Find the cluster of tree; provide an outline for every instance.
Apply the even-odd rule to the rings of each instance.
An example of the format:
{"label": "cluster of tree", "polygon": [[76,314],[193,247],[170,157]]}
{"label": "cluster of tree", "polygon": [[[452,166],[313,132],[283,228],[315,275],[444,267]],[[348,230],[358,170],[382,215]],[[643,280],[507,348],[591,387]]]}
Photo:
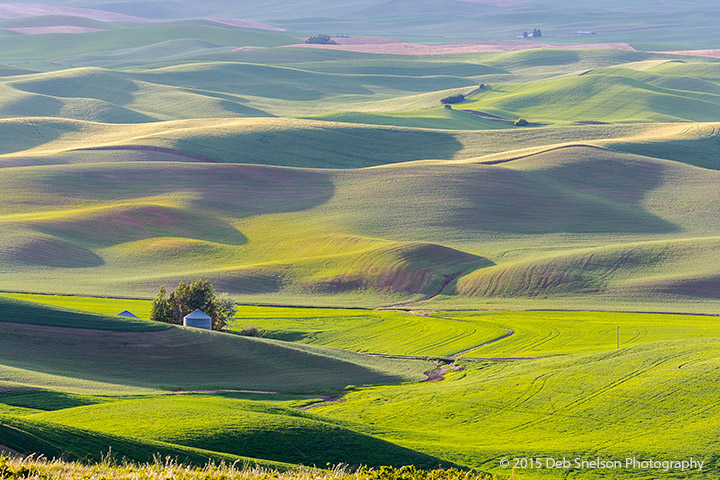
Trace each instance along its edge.
{"label": "cluster of tree", "polygon": [[333,40],[329,35],[319,34],[320,35],[315,35],[308,38],[304,43],[311,44],[317,44],[334,45],[339,44]]}
{"label": "cluster of tree", "polygon": [[523,38],[542,38],[542,34],[541,29],[537,28],[533,30],[532,34],[530,34],[526,31],[523,32]]}
{"label": "cluster of tree", "polygon": [[446,105],[448,104],[452,104],[459,103],[465,100],[466,98],[464,94],[458,93],[457,93],[441,99],[441,103]]}
{"label": "cluster of tree", "polygon": [[518,118],[514,123],[515,126],[521,126],[519,127],[526,126],[530,123],[527,120],[523,118]]}
{"label": "cluster of tree", "polygon": [[235,304],[231,299],[225,296],[218,296],[215,289],[211,283],[202,279],[198,279],[190,284],[180,282],[175,290],[168,296],[163,285],[154,301],[153,299],[150,320],[174,324],[183,324],[183,317],[199,309],[212,318],[212,325],[214,330],[222,330],[237,311]]}

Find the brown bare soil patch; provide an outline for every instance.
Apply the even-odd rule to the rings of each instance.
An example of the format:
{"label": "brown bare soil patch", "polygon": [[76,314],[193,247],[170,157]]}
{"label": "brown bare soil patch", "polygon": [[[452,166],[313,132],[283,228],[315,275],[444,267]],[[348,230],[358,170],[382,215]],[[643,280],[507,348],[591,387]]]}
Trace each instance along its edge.
{"label": "brown bare soil patch", "polygon": [[252,50],[258,50],[267,48],[268,47],[248,46],[242,46],[244,47],[239,47],[232,50],[230,51],[233,52],[243,51]]}
{"label": "brown bare soil patch", "polygon": [[11,448],[4,445],[0,444],[0,454],[3,454],[17,457],[21,457],[23,458],[27,456]]}
{"label": "brown bare soil patch", "polygon": [[314,398],[321,398],[325,401],[303,406],[297,409],[301,411],[306,411],[315,408],[338,404],[346,402],[346,400],[344,397],[345,393],[343,392],[336,395],[322,395],[312,397]]}
{"label": "brown bare soil patch", "polygon": [[334,37],[331,39],[340,45],[379,45],[396,44],[407,43],[400,40],[390,39],[375,37],[349,37],[345,38],[341,37]]}
{"label": "brown bare soil patch", "polygon": [[448,372],[447,366],[443,365],[435,369],[430,371],[424,372],[424,373],[428,378],[422,382],[438,382],[444,380],[445,376]]}
{"label": "brown bare soil patch", "polygon": [[720,49],[712,49],[708,50],[696,50],[676,51],[654,52],[655,53],[659,53],[675,55],[696,56],[720,59]]}
{"label": "brown bare soil patch", "polygon": [[285,46],[296,48],[316,48],[361,53],[416,56],[482,53],[516,51],[535,49],[600,49],[634,51],[636,50],[627,43],[574,44],[562,45],[555,45],[531,43],[480,42],[440,44],[436,45],[427,45],[403,42],[395,42],[393,43],[374,43],[329,45],[307,44],[298,44]]}

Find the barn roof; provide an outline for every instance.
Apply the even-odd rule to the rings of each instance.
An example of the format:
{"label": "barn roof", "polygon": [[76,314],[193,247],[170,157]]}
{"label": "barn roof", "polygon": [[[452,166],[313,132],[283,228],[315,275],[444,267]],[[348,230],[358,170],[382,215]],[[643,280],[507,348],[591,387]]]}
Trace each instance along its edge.
{"label": "barn roof", "polygon": [[198,320],[207,320],[212,318],[200,310],[196,309],[195,311],[191,313],[184,317],[185,319]]}
{"label": "barn roof", "polygon": [[137,319],[140,318],[127,310],[124,310],[124,311],[118,314],[117,316],[125,317],[129,318],[133,318]]}

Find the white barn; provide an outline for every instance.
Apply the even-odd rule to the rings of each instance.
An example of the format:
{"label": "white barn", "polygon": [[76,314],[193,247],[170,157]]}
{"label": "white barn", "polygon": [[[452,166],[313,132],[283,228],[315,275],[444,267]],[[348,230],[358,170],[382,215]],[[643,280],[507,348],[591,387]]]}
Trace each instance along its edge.
{"label": "white barn", "polygon": [[212,318],[200,310],[198,309],[183,318],[183,326],[203,329],[212,330]]}

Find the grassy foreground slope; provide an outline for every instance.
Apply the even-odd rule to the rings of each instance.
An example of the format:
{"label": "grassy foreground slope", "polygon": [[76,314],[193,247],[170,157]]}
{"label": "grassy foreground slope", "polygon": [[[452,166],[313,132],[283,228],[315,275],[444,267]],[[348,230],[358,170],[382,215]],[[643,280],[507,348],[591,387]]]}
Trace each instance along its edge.
{"label": "grassy foreground slope", "polygon": [[[616,352],[563,357],[531,361],[468,365],[465,371],[454,374],[444,383],[373,388],[349,394],[345,403],[315,410],[324,418],[352,420],[370,425],[379,424],[388,429],[383,438],[429,453],[444,452],[448,459],[488,471],[509,474],[511,470],[500,468],[500,458],[542,457],[592,460],[597,457],[624,462],[626,458],[668,460],[693,458],[706,461],[702,471],[685,472],[623,468],[602,470],[582,469],[583,478],[644,478],[668,474],[678,478],[715,478],[718,468],[712,446],[712,427],[717,422],[718,412],[711,385],[717,381],[718,339],[697,339],[655,343],[625,348]],[[520,470],[514,474],[526,478],[564,478],[568,469]]]}
{"label": "grassy foreground slope", "polygon": [[[342,350],[312,346],[296,346],[283,342],[248,338],[188,328],[159,325],[161,329],[149,330],[150,322],[87,314],[4,298],[0,300],[0,321],[3,333],[0,348],[0,430],[3,446],[25,453],[35,452],[97,461],[110,450],[135,461],[150,461],[156,453],[200,465],[210,460],[246,461],[279,468],[291,464],[415,465],[438,466],[441,460],[377,439],[349,425],[318,420],[287,406],[313,398],[312,391],[337,392],[352,382],[359,385],[414,381],[426,378],[421,372],[435,369],[432,362],[389,359],[353,354]],[[304,392],[311,395],[295,396],[286,392]],[[103,422],[87,422],[83,420],[104,418]]]}
{"label": "grassy foreground slope", "polygon": [[202,467],[191,466],[174,462],[150,462],[139,464],[119,465],[108,462],[93,465],[59,460],[49,461],[42,459],[27,458],[21,459],[11,457],[3,460],[4,467],[10,475],[31,470],[49,479],[83,480],[91,476],[98,476],[120,480],[154,480],[169,475],[176,480],[193,480],[199,478],[210,480],[220,479],[255,480],[275,479],[286,480],[327,480],[331,479],[344,480],[356,479],[361,480],[375,480],[389,475],[409,477],[419,480],[430,478],[442,478],[446,480],[489,480],[494,477],[485,473],[469,472],[457,469],[439,470],[418,470],[411,467],[396,469],[388,467],[376,469],[362,469],[357,471],[339,466],[331,470],[311,469],[294,469],[288,471],[284,469],[250,468],[231,465],[206,465]]}
{"label": "grassy foreground slope", "polygon": [[352,430],[343,424],[318,420],[297,410],[266,402],[239,400],[214,396],[185,396],[180,396],[122,400],[101,404],[27,416],[23,418],[149,441],[161,441],[173,444],[224,453],[298,464],[324,466],[328,463],[372,466],[387,465],[400,466],[412,464],[422,467],[438,466],[441,461]]}
{"label": "grassy foreground slope", "polygon": [[107,434],[97,431],[79,429],[54,423],[27,419],[21,416],[0,415],[0,429],[5,449],[11,449],[11,453],[23,455],[34,454],[48,458],[58,458],[71,459],[84,462],[101,462],[107,459],[111,452],[118,452],[129,462],[151,462],[159,457],[172,458],[190,465],[203,465],[209,462],[241,462],[248,465],[284,470],[292,468],[291,464],[228,454],[202,449],[181,446],[162,441],[152,441]]}

